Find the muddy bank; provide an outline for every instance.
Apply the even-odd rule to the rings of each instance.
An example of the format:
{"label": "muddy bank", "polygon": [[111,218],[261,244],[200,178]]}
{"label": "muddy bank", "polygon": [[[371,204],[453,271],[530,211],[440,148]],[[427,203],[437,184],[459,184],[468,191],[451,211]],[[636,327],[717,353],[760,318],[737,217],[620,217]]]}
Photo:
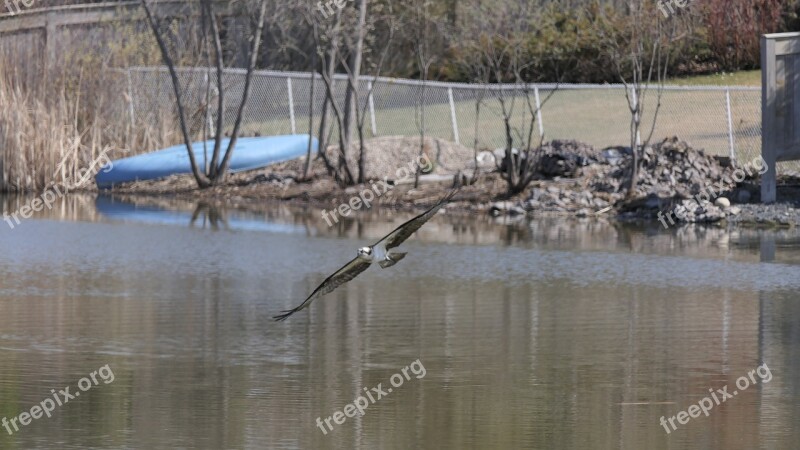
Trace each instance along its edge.
{"label": "muddy bank", "polygon": [[[533,182],[520,194],[508,196],[503,175],[505,162],[501,151],[475,153],[472,149],[442,140],[428,139],[420,156],[419,141],[413,138],[390,137],[369,140],[365,168],[369,182],[346,188],[337,186],[319,159],[314,159],[305,178],[305,158],[254,171],[232,175],[224,185],[198,191],[191,176],[178,176],[158,181],[133,183],[113,189],[113,195],[171,197],[233,207],[266,201],[289,202],[345,215],[375,207],[413,210],[431,205],[456,184],[463,184],[456,201],[447,208],[449,213],[524,216],[559,216],[616,218],[622,220],[655,220],[668,228],[685,223],[729,223],[760,226],[792,226],[800,224],[800,180],[785,176],[779,188],[779,203],[775,205],[756,204],[760,196],[758,178],[763,167],[760,160],[736,162],[711,156],[676,138],[667,139],[645,150],[634,200],[625,200],[625,185],[631,166],[630,150],[624,147],[599,149],[574,141],[552,141],[537,152],[538,173]],[[413,173],[418,166],[423,173],[415,189]],[[477,165],[478,175],[473,185],[463,185],[464,180],[472,179]]]}
{"label": "muddy bank", "polygon": [[[367,197],[370,207],[362,205],[358,210],[376,207],[413,210],[433,204],[463,176],[471,177],[475,170],[475,155],[473,150],[457,144],[436,139],[427,139],[420,156],[419,139],[400,137],[383,137],[370,140],[365,164],[367,183],[341,188],[328,173],[321,159],[313,158],[307,176],[303,176],[306,162],[305,158],[274,165],[264,169],[231,175],[224,185],[198,191],[192,176],[176,176],[161,180],[131,183],[114,188],[110,193],[123,196],[165,196],[189,200],[201,200],[210,204],[242,206],[255,202],[276,201],[307,205],[318,209],[331,210],[350,203],[353,198]],[[479,184],[463,187],[456,201],[447,210],[468,213],[488,210],[491,202],[503,196],[506,189],[500,174],[494,171],[494,161],[480,163],[481,177]],[[418,167],[422,173],[418,187],[414,187],[414,174]],[[331,148],[328,155],[333,155],[335,149]],[[351,167],[358,166],[353,159]]]}

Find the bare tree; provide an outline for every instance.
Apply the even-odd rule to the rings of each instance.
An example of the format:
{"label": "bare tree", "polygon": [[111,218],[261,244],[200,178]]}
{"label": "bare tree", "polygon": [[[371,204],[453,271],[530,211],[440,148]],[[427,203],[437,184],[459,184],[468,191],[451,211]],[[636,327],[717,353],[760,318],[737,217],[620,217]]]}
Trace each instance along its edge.
{"label": "bare tree", "polygon": [[338,9],[331,15],[322,16],[311,4],[306,2],[300,10],[311,30],[311,36],[314,42],[314,50],[318,64],[314,68],[319,74],[323,82],[325,98],[323,103],[321,121],[319,129],[320,150],[317,156],[323,161],[328,172],[341,186],[346,186],[354,183],[354,178],[347,163],[347,147],[343,144],[346,138],[343,133],[339,133],[339,149],[334,162],[328,157],[327,152],[333,128],[330,123],[330,119],[334,119],[339,130],[343,129],[342,112],[336,100],[334,81],[335,72],[339,59],[341,44],[342,10]]}
{"label": "bare tree", "polygon": [[[522,2],[503,1],[489,6],[479,6],[471,11],[469,21],[472,25],[464,30],[472,36],[468,41],[468,54],[465,63],[477,81],[482,82],[498,101],[504,129],[505,142],[502,172],[506,182],[509,196],[522,192],[536,176],[538,165],[538,153],[545,136],[535,137],[535,127],[540,108],[554,95],[557,89],[552,89],[544,99],[537,99],[535,85],[538,75],[533,68],[533,62],[528,60],[525,55],[526,44],[537,31],[537,14],[535,6]],[[502,83],[512,81],[512,86],[506,85],[490,86],[489,83]],[[480,110],[481,98],[476,105],[476,119]],[[523,118],[518,126],[517,122],[519,117]]]}
{"label": "bare tree", "polygon": [[[313,148],[314,130],[314,114],[315,98],[316,76],[316,72],[312,71],[310,79],[309,108],[308,118],[309,122],[309,129],[308,133],[309,135],[306,159],[302,178],[307,180],[311,163],[311,156]],[[316,67],[316,61],[318,56],[315,51],[312,57],[312,67]]]}
{"label": "bare tree", "polygon": [[[341,186],[364,182],[366,173],[365,162],[366,151],[364,130],[367,104],[360,99],[361,74],[365,65],[371,65],[373,79],[367,95],[371,95],[390,49],[395,28],[391,0],[382,2],[379,9],[383,15],[370,10],[368,0],[361,0],[355,17],[352,10],[337,10],[333,15],[321,16],[314,8],[306,8],[304,13],[311,29],[319,61],[318,70],[324,85],[325,93],[320,130],[320,140],[323,144],[320,151],[320,156],[329,172]],[[365,41],[379,21],[388,35],[376,60],[368,62],[365,56]],[[346,79],[344,110],[336,100],[335,72],[338,67],[345,71]],[[328,124],[330,118],[338,131],[339,146],[334,160],[327,155],[327,143],[333,131]],[[354,150],[353,135],[357,130],[359,142],[356,167],[350,167],[351,154]],[[354,37],[341,30],[355,28]],[[344,26],[351,21],[355,26]]]}
{"label": "bare tree", "polygon": [[311,24],[316,48],[321,62],[319,70],[325,89],[326,100],[323,110],[323,122],[320,133],[325,135],[320,137],[321,141],[327,144],[329,131],[325,129],[327,117],[327,108],[331,109],[339,131],[338,135],[339,145],[335,166],[327,157],[326,148],[320,148],[320,156],[323,160],[329,172],[342,187],[354,184],[355,179],[347,162],[347,152],[349,145],[345,143],[347,138],[344,130],[343,113],[335,98],[334,81],[335,69],[339,61],[340,49],[340,38],[342,22],[342,10],[337,10],[331,24],[322,23],[314,11],[310,9],[309,20]]}
{"label": "bare tree", "polygon": [[[340,141],[340,155],[345,165],[349,159],[348,155],[353,146],[353,134],[354,128],[358,132],[357,175],[353,181],[359,183],[366,182],[366,152],[364,128],[368,103],[361,101],[360,92],[362,67],[365,63],[365,40],[370,30],[374,30],[379,22],[387,34],[382,48],[375,46],[374,50],[379,54],[371,67],[373,74],[369,89],[367,93],[367,99],[371,96],[393,43],[395,27],[392,0],[385,0],[379,9],[374,4],[372,9],[368,11],[369,0],[360,0],[356,23],[355,39],[340,52],[338,64],[345,72],[347,79],[344,116],[338,118]],[[334,108],[334,114],[338,116],[337,108]]]}
{"label": "bare tree", "polygon": [[[481,109],[487,92],[488,82],[484,81],[483,84],[484,88],[479,91],[476,99],[475,108],[474,138],[473,143],[473,157],[474,171],[470,180],[469,181],[470,184],[474,184],[478,181],[480,174],[480,168],[478,156],[480,142],[479,141],[480,131]],[[480,77],[481,80],[485,80],[485,77]]]}
{"label": "bare tree", "polygon": [[[249,50],[248,66],[245,77],[243,94],[238,106],[236,118],[224,156],[220,159],[224,134],[225,99],[224,72],[224,58],[218,18],[211,0],[201,0],[202,16],[201,23],[203,38],[210,41],[209,46],[213,46],[217,83],[217,121],[214,133],[214,146],[210,164],[202,168],[198,167],[193,148],[192,138],[187,121],[184,93],[178,75],[176,66],[171,55],[167,39],[170,31],[161,26],[161,20],[154,15],[154,10],[148,0],[141,0],[148,22],[157,42],[164,62],[168,69],[173,88],[182,136],[187,149],[192,171],[199,188],[206,188],[224,182],[228,172],[228,168],[240,133],[243,116],[250,90],[253,72],[256,66],[266,14],[267,0],[258,1],[259,8],[255,27],[250,38],[252,46]],[[207,77],[206,83],[210,83],[210,77]],[[246,16],[247,11],[241,12]]]}
{"label": "bare tree", "polygon": [[[358,134],[359,145],[358,162],[358,182],[363,184],[366,180],[366,145],[365,147],[366,138],[364,130],[367,114],[368,102],[362,102],[359,97],[359,89],[353,88],[354,98],[353,104],[356,115],[356,126]],[[395,28],[395,24],[392,19],[394,15],[391,0],[387,1],[388,14],[386,15],[387,19],[388,35],[379,58],[373,68],[373,75],[366,94],[367,99],[371,98],[393,42]],[[357,79],[348,71],[348,80],[351,81]],[[350,86],[353,87],[351,82]]]}
{"label": "bare tree", "polygon": [[364,49],[364,42],[367,32],[367,28],[368,0],[358,0],[358,12],[355,35],[355,41],[352,47],[350,58],[347,64],[343,64],[348,73],[348,83],[345,98],[345,108],[343,121],[345,137],[345,144],[350,145],[353,141],[353,135],[355,123],[354,116],[355,112],[358,107],[356,100],[358,94]]}
{"label": "bare tree", "polygon": [[321,114],[321,120],[319,128],[319,136],[320,148],[318,156],[324,163],[328,173],[338,181],[342,182],[346,180],[343,174],[340,174],[338,168],[333,165],[327,157],[327,150],[330,141],[332,129],[330,121],[330,112],[332,101],[335,97],[332,91],[338,53],[340,44],[341,12],[337,11],[334,15],[333,20],[321,21],[316,10],[310,8],[308,3],[304,3],[305,8],[301,11],[312,32],[313,43],[313,51],[317,64],[312,65],[313,71],[318,71],[324,83],[325,93]]}
{"label": "bare tree", "polygon": [[[416,123],[419,133],[419,148],[418,157],[422,158],[425,150],[426,122],[426,93],[427,83],[431,66],[434,62],[434,58],[431,54],[429,46],[430,45],[429,32],[430,25],[428,19],[430,0],[415,0],[413,4],[413,17],[415,31],[414,42],[416,53],[416,61],[420,80],[419,93],[415,110],[415,117]],[[421,171],[421,167],[419,165],[415,170],[414,188],[418,188]]]}
{"label": "bare tree", "polygon": [[[626,199],[629,200],[636,196],[643,152],[648,147],[654,133],[660,109],[664,86],[670,61],[670,47],[676,36],[680,18],[676,17],[664,19],[658,11],[655,3],[647,0],[628,0],[628,27],[621,40],[614,37],[605,37],[609,46],[610,54],[620,80],[624,86],[628,109],[631,115],[630,126],[630,146],[632,154],[630,169],[626,184]],[[648,127],[645,118],[647,111],[649,95],[653,86],[655,81],[655,106]],[[647,135],[642,139],[643,127]]]}

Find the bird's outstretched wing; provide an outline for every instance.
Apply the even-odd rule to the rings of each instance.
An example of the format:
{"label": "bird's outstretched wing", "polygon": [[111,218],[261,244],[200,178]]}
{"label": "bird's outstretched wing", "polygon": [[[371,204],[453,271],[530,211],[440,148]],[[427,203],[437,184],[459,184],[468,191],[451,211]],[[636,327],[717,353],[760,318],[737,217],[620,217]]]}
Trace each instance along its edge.
{"label": "bird's outstretched wing", "polygon": [[356,257],[332,275],[327,278],[301,305],[291,310],[285,311],[281,314],[273,317],[276,321],[283,321],[295,313],[304,309],[310,305],[312,301],[331,292],[340,286],[350,281],[367,269],[371,265],[371,261]]}
{"label": "bird's outstretched wing", "polygon": [[385,248],[388,250],[399,246],[426,223],[431,218],[438,212],[440,208],[450,201],[458,191],[458,188],[452,190],[435,205],[425,212],[410,220],[397,228],[378,242],[375,247],[385,243]]}

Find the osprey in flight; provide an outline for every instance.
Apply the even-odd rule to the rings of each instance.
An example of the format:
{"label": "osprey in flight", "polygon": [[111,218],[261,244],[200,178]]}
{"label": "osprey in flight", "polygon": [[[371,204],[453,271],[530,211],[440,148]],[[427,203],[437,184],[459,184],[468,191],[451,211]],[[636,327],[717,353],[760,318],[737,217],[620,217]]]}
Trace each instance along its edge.
{"label": "osprey in flight", "polygon": [[340,286],[350,281],[363,272],[372,264],[376,262],[384,269],[393,266],[405,257],[406,253],[390,251],[399,246],[418,230],[446,204],[451,200],[459,189],[454,189],[443,198],[434,206],[425,212],[403,224],[372,246],[360,248],[356,257],[324,281],[300,306],[273,317],[276,321],[283,321],[295,313],[307,308],[314,300],[331,292]]}

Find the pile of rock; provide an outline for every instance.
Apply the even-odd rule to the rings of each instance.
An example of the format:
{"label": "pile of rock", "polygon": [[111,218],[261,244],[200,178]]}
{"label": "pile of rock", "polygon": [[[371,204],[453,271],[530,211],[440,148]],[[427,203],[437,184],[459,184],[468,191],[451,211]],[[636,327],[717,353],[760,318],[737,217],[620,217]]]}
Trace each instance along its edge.
{"label": "pile of rock", "polygon": [[721,196],[736,187],[731,175],[733,169],[724,165],[717,159],[673,137],[646,148],[643,152],[635,200],[631,202],[622,202],[626,195],[625,186],[629,176],[632,159],[630,149],[623,147],[611,147],[598,152],[590,146],[572,141],[556,141],[541,149],[540,177],[546,180],[534,182],[524,203],[519,206],[529,211],[545,213],[571,213],[579,216],[591,215],[615,205],[623,214],[640,217],[656,217],[659,213],[672,215],[674,222],[713,222],[737,213],[739,209],[730,207],[730,202]]}
{"label": "pile of rock", "polygon": [[554,141],[543,146],[537,153],[540,159],[538,166],[538,176],[544,180],[533,182],[529,196],[522,207],[529,211],[540,213],[562,214],[569,213],[582,217],[592,215],[599,211],[604,211],[623,197],[619,192],[622,182],[610,174],[618,169],[613,160],[591,146],[580,142],[568,140],[566,141]]}
{"label": "pile of rock", "polygon": [[566,140],[564,141],[556,140],[542,146],[538,151],[539,157],[539,170],[540,174],[546,177],[569,177],[574,178],[581,175],[582,168],[590,165],[604,162],[601,153],[589,145],[573,140]]}
{"label": "pile of rock", "polygon": [[676,203],[671,211],[661,211],[661,217],[656,216],[667,226],[680,222],[689,223],[708,223],[717,222],[729,216],[738,214],[741,210],[736,207],[731,207],[727,198],[721,197],[713,203],[703,200],[698,201],[694,200],[681,200]]}
{"label": "pile of rock", "polygon": [[530,196],[525,205],[527,210],[548,213],[574,213],[579,216],[587,216],[612,205],[607,194],[599,193],[581,189],[576,185],[550,185],[545,187],[541,184],[540,187],[535,187],[530,191]]}
{"label": "pile of rock", "polygon": [[[638,201],[629,202],[620,207],[625,214],[641,217],[655,217],[669,225],[679,222],[690,223],[703,223],[716,222],[739,214],[742,209],[732,206],[727,196],[745,194],[737,191],[733,167],[724,164],[718,159],[707,154],[702,150],[695,150],[686,143],[673,137],[644,150],[637,192]],[[626,166],[630,167],[630,162],[626,162]]]}
{"label": "pile of rock", "polygon": [[[640,197],[654,194],[662,198],[676,198],[689,199],[707,190],[708,186],[713,184],[718,191],[727,191],[734,186],[727,168],[723,167],[719,161],[702,150],[696,150],[676,137],[671,137],[654,146],[646,147],[643,152],[637,192]],[[624,166],[630,167],[629,160]]]}

